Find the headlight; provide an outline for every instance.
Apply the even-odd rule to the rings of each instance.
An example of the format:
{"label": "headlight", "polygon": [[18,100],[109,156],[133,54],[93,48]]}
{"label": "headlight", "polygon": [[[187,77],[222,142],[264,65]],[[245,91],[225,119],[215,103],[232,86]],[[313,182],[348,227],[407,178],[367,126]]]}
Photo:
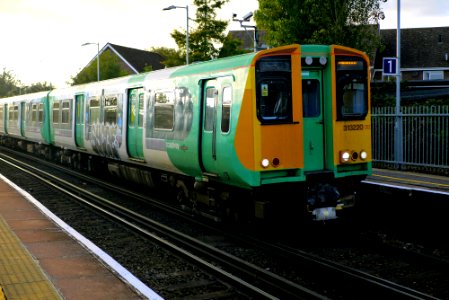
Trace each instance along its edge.
{"label": "headlight", "polygon": [[344,151],[340,152],[340,160],[343,164],[344,163],[350,162],[349,161],[351,157],[351,153],[348,151]]}
{"label": "headlight", "polygon": [[367,152],[363,150],[360,152],[360,157],[362,160],[366,160],[368,156]]}
{"label": "headlight", "polygon": [[266,159],[262,159],[261,164],[261,165],[263,168],[267,168],[268,167],[270,163],[268,159],[264,158]]}

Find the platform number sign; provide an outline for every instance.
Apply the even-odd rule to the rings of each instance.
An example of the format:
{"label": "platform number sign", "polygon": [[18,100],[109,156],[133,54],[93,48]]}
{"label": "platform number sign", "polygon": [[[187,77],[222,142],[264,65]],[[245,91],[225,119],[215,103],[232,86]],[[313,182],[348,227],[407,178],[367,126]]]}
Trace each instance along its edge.
{"label": "platform number sign", "polygon": [[397,58],[388,57],[384,57],[383,60],[383,75],[396,75],[397,73]]}

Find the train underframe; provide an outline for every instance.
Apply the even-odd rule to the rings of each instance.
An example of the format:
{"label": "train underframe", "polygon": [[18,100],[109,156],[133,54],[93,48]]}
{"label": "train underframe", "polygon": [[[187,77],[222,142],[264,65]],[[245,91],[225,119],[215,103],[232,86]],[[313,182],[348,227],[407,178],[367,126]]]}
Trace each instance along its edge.
{"label": "train underframe", "polygon": [[25,141],[3,136],[0,140],[1,144],[11,148],[15,148],[58,163],[86,173],[107,174],[145,187],[169,189],[170,201],[177,203],[184,209],[203,216],[211,218],[216,221],[227,219],[239,220],[262,219],[289,219],[325,221],[338,218],[339,213],[346,208],[354,206],[357,196],[357,191],[364,176],[353,176],[335,179],[331,172],[315,172],[308,175],[305,182],[266,185],[251,189],[244,189],[221,184],[213,180],[197,181],[193,177],[140,167],[139,166],[84,153],[42,144]]}

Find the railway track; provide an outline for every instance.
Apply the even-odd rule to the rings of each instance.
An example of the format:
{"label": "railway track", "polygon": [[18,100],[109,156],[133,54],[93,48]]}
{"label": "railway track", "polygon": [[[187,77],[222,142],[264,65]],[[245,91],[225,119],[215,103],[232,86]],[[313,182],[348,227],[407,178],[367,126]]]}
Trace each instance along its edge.
{"label": "railway track", "polygon": [[[262,248],[269,251],[272,260],[282,259],[291,263],[298,270],[307,270],[307,274],[313,277],[312,283],[303,284],[303,280],[292,280],[297,274],[291,276],[277,275],[264,267],[258,266],[218,248],[233,248],[232,252],[247,252],[243,246],[230,246],[230,241],[223,242],[222,233],[210,232],[201,235],[207,235],[210,241],[215,239],[211,236],[220,236],[217,244],[217,237],[213,243],[193,238],[194,234],[187,234],[174,229],[165,224],[135,212],[135,209],[125,208],[116,203],[98,196],[94,193],[88,192],[86,186],[93,184],[90,182],[79,189],[80,184],[66,182],[58,189],[62,192],[66,192],[94,210],[100,210],[115,222],[123,224],[164,248],[195,265],[225,284],[221,294],[231,298],[236,296],[240,297],[278,299],[303,299],[330,298],[339,299],[358,298],[357,293],[364,294],[367,300],[372,294],[374,299],[382,295],[399,299],[438,299],[431,296],[383,279],[332,262],[296,249],[254,241],[252,246]],[[49,174],[40,174],[52,181],[59,181],[60,177]],[[148,198],[134,193],[133,198],[139,198],[139,201],[148,201]],[[41,171],[32,168],[32,172],[35,176]],[[235,295],[230,291],[229,286],[238,291]],[[115,194],[119,189],[115,186],[111,185]],[[129,191],[119,190],[124,193],[130,198]],[[259,253],[255,253],[256,259],[263,256]],[[277,274],[289,273],[291,271],[281,271]],[[83,177],[83,181],[88,181],[89,177]],[[244,238],[247,245],[249,238]],[[195,285],[191,283],[185,285]]]}

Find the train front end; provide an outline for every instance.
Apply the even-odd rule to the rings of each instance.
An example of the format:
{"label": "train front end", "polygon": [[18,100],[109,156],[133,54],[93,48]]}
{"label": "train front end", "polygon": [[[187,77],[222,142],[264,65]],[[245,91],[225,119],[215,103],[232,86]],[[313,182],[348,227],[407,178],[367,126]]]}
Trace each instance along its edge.
{"label": "train front end", "polygon": [[271,210],[274,204],[291,208],[296,207],[314,220],[323,220],[336,219],[344,208],[353,206],[357,195],[358,184],[371,172],[371,136],[369,82],[369,60],[365,54],[357,50],[341,46],[307,45],[290,45],[260,52],[255,56],[243,99],[234,142],[237,156],[243,167],[239,176],[253,187],[256,194],[255,201],[255,215],[264,219],[269,206]]}
{"label": "train front end", "polygon": [[345,208],[353,207],[356,201],[360,183],[365,177],[371,173],[371,128],[369,70],[369,59],[363,52],[345,47],[333,45],[334,46],[302,46],[302,95],[304,123],[304,154],[305,164],[307,209],[315,220],[335,219]]}

